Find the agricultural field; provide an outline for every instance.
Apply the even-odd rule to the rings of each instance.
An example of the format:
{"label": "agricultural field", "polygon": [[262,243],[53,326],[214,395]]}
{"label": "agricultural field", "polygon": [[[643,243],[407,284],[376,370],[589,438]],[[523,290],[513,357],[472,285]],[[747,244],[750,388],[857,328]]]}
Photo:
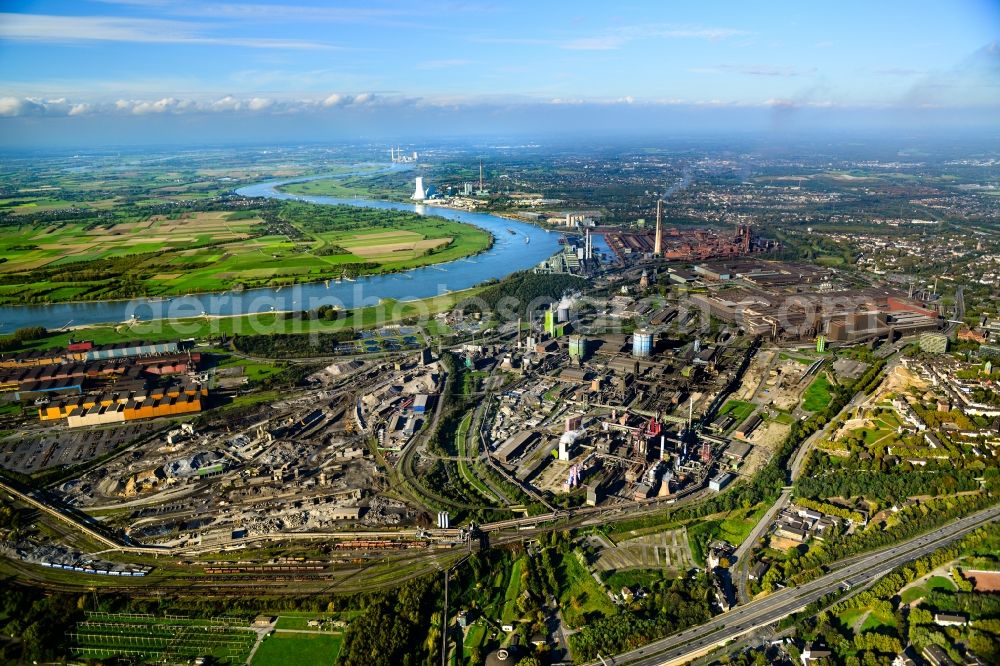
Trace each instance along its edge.
{"label": "agricultural field", "polygon": [[343,640],[342,634],[319,632],[301,633],[278,630],[264,639],[254,655],[251,666],[288,666],[293,664],[297,666],[331,666],[336,663]]}
{"label": "agricultural field", "polygon": [[413,175],[408,171],[392,171],[394,172],[342,174],[338,177],[325,178],[284,185],[279,190],[291,194],[311,196],[324,196],[344,198],[373,198],[406,201],[413,190]]}
{"label": "agricultural field", "polygon": [[3,273],[16,273],[46,266],[55,266],[157,251],[188,252],[183,256],[191,256],[192,247],[224,243],[249,237],[261,220],[257,217],[219,211],[180,214],[175,216],[154,215],[137,221],[118,223],[105,227],[84,223],[72,223],[23,226],[15,228],[6,228],[0,236],[0,251],[7,260],[0,267]]}
{"label": "agricultural field", "polygon": [[6,225],[0,231],[0,303],[16,304],[154,296],[168,296],[288,285],[402,270],[461,258],[488,249],[492,237],[481,229],[441,218],[420,216],[412,213],[308,205],[295,202],[264,211],[205,211],[131,217],[102,225],[93,220],[38,224]]}

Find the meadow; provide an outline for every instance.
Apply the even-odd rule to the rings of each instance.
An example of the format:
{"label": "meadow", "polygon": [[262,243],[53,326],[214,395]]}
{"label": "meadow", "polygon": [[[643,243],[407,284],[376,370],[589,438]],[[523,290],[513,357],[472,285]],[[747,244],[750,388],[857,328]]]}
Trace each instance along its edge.
{"label": "meadow", "polygon": [[342,634],[308,633],[289,633],[278,631],[265,638],[252,659],[251,666],[288,666],[293,664],[297,666],[332,666],[337,660],[343,639]]}
{"label": "meadow", "polygon": [[91,220],[9,225],[0,228],[0,304],[16,304],[177,295],[283,286],[406,269],[461,258],[487,249],[492,241],[487,231],[445,219],[392,211],[378,211],[288,203],[258,211],[191,211],[166,215],[152,215],[99,224]]}

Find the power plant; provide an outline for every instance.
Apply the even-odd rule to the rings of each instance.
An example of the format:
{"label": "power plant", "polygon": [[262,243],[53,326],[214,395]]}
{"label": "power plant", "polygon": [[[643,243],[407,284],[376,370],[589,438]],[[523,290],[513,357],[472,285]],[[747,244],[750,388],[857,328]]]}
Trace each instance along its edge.
{"label": "power plant", "polygon": [[415,150],[410,154],[404,154],[400,148],[391,146],[390,149],[390,155],[392,163],[415,163],[418,159],[418,154]]}
{"label": "power plant", "polygon": [[423,184],[423,179],[420,175],[415,178],[415,190],[410,199],[417,201],[422,201],[426,199],[426,191]]}

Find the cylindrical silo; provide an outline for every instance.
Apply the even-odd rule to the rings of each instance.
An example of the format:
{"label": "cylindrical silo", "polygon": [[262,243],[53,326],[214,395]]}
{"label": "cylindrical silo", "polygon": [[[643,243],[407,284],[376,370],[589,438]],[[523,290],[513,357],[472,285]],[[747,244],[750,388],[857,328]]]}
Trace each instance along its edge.
{"label": "cylindrical silo", "polygon": [[653,343],[653,337],[652,333],[642,330],[633,333],[633,355],[637,357],[647,357],[651,355]]}

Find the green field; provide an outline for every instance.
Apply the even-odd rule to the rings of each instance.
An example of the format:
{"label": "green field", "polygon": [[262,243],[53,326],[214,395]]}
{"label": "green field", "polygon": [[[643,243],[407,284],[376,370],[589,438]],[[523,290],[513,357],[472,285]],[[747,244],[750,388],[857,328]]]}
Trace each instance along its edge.
{"label": "green field", "polygon": [[508,584],[504,594],[503,603],[503,609],[501,615],[501,619],[504,624],[512,623],[519,618],[520,612],[517,606],[517,602],[521,591],[521,578],[525,562],[523,558],[515,560],[511,569]]}
{"label": "green field", "polygon": [[625,571],[617,571],[608,576],[604,577],[604,582],[609,589],[617,591],[626,586],[633,588],[636,586],[641,586],[649,590],[654,583],[671,580],[671,576],[667,572],[662,569],[636,569]]}
{"label": "green field", "polygon": [[265,639],[256,652],[250,666],[330,666],[336,662],[343,642],[343,636],[339,634],[313,633],[288,633],[277,631]]}
{"label": "green field", "polygon": [[750,416],[755,407],[752,403],[732,399],[727,401],[719,412],[720,416],[730,414],[735,418],[737,423],[740,423]]}
{"label": "green field", "polygon": [[816,412],[821,410],[828,406],[832,399],[832,385],[827,375],[824,373],[818,376],[809,386],[804,393],[802,407],[805,411]]}
{"label": "green field", "polygon": [[887,613],[872,611],[861,625],[860,632],[872,631],[885,627],[895,627],[896,623],[895,616],[891,613]]}
{"label": "green field", "polygon": [[474,648],[481,646],[486,637],[487,631],[486,625],[482,621],[478,621],[469,626],[466,632],[463,645],[463,652],[466,660],[470,659]]}
{"label": "green field", "polygon": [[175,295],[282,286],[327,280],[351,279],[360,275],[407,270],[414,267],[453,260],[486,250],[492,241],[487,231],[446,219],[405,212],[295,203],[285,203],[274,213],[208,211],[134,217],[104,225],[73,221],[5,227],[0,234],[0,255],[7,261],[0,263],[0,303],[14,304]]}
{"label": "green field", "polygon": [[585,623],[587,615],[595,611],[605,615],[613,615],[618,610],[608,596],[579,560],[574,552],[566,552],[561,563],[562,592],[559,602],[566,621],[570,626],[577,627]]}
{"label": "green field", "polygon": [[[345,198],[371,198],[405,200],[413,191],[412,182],[408,175],[398,174],[389,175],[383,174],[374,177],[367,175],[326,178],[284,185],[279,187],[280,191],[292,194],[312,196],[325,196]],[[406,185],[397,184],[402,178],[406,179]]]}
{"label": "green field", "polygon": [[716,539],[722,539],[735,546],[740,545],[747,537],[753,528],[760,520],[766,512],[768,507],[764,504],[759,504],[747,509],[736,509],[714,519],[701,519],[687,526],[688,537],[694,560],[702,566],[705,561],[705,545]]}
{"label": "green field", "polygon": [[933,576],[921,585],[915,585],[904,590],[901,595],[901,599],[903,603],[910,603],[919,598],[926,597],[931,591],[939,589],[950,590],[954,590],[954,584],[948,578],[941,576]]}

